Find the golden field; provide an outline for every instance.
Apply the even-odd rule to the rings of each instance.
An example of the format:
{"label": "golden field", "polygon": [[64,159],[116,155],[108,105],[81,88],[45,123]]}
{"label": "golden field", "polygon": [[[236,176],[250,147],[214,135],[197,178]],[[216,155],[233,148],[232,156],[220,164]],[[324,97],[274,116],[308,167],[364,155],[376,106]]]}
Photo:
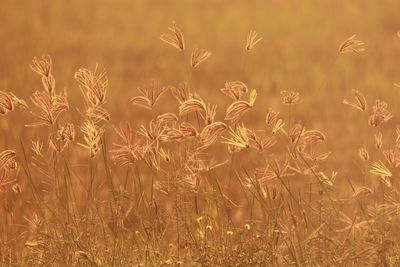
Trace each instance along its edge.
{"label": "golden field", "polygon": [[0,12],[0,116],[0,266],[399,266],[400,184],[398,179],[400,160],[400,131],[398,127],[400,78],[400,1],[227,1],[129,0],[39,1],[20,1],[4,0]]}

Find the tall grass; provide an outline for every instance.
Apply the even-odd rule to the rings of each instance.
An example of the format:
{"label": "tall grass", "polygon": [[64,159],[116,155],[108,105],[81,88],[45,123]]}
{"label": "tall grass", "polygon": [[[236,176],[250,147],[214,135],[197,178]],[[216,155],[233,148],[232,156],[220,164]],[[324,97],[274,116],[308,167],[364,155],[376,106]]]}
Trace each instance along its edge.
{"label": "tall grass", "polygon": [[[0,92],[0,112],[4,121],[14,114],[28,119],[24,129],[37,134],[34,140],[16,137],[15,146],[0,148],[0,194],[1,208],[0,262],[6,266],[161,266],[165,265],[204,266],[399,266],[399,183],[396,178],[397,168],[400,164],[400,130],[393,125],[393,110],[385,101],[371,99],[360,91],[353,90],[355,101],[346,96],[343,107],[363,118],[369,130],[369,140],[360,151],[360,157],[339,170],[332,167],[341,154],[330,150],[336,143],[329,133],[313,128],[307,117],[300,116],[303,102],[309,97],[293,90],[282,90],[279,110],[267,107],[259,96],[259,90],[248,81],[228,80],[216,94],[226,98],[223,103],[203,94],[192,78],[198,68],[205,68],[214,55],[194,45],[189,58],[183,31],[174,23],[169,33],[160,35],[162,41],[176,49],[186,64],[180,67],[187,73],[187,78],[177,85],[160,85],[154,81],[138,89],[139,95],[126,94],[124,103],[115,103],[109,94],[107,73],[98,67],[78,69],[73,77],[82,94],[82,103],[70,103],[66,90],[61,90],[53,73],[53,59],[49,56],[35,57],[30,65],[42,87],[25,100],[9,92]],[[348,52],[353,56],[364,51],[364,44],[353,36],[338,45],[339,57]],[[263,41],[255,31],[250,31],[247,40],[243,40],[243,54],[247,61]],[[118,115],[109,111],[112,105],[121,105],[131,119],[118,125]],[[361,179],[350,178],[347,170],[359,166]],[[263,120],[255,121],[253,117],[257,107],[263,110]],[[77,120],[67,114],[76,111],[80,114]],[[146,110],[143,117],[136,116],[138,109]]]}

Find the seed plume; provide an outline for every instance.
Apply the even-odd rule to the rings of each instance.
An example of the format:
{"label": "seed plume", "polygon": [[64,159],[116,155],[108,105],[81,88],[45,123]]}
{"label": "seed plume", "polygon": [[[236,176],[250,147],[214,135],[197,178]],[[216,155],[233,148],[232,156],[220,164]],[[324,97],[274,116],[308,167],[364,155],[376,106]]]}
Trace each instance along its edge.
{"label": "seed plume", "polygon": [[173,22],[173,25],[167,29],[172,33],[168,33],[160,35],[160,39],[164,42],[176,48],[181,51],[184,51],[185,49],[185,42],[183,34],[181,30],[177,27],[175,22]]}
{"label": "seed plume", "polygon": [[362,42],[356,39],[356,35],[353,35],[347,39],[340,44],[338,51],[340,53],[360,52],[366,51],[365,50],[365,48],[363,47],[365,43]]}

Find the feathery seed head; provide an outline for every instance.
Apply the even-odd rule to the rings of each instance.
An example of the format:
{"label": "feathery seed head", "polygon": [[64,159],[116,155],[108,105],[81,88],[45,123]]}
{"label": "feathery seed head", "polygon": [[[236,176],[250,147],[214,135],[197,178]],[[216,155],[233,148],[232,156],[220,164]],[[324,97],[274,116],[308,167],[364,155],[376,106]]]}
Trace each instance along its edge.
{"label": "feathery seed head", "polygon": [[93,107],[89,107],[86,112],[86,115],[92,120],[96,123],[100,122],[101,121],[108,121],[112,118],[111,117],[109,113],[105,108],[99,106],[95,106]]}
{"label": "feathery seed head", "polygon": [[345,99],[343,100],[343,104],[349,105],[353,107],[362,111],[365,111],[367,108],[367,103],[365,98],[358,90],[352,89],[353,94],[355,98],[355,101],[353,101]]}
{"label": "feathery seed head", "polygon": [[236,81],[230,82],[231,81],[226,81],[225,83],[225,87],[220,89],[222,93],[223,93],[234,100],[240,100],[240,99],[243,94],[248,92],[248,87],[244,83],[240,81]]}
{"label": "feathery seed head", "polygon": [[176,48],[181,51],[184,51],[185,49],[185,42],[183,34],[181,30],[177,27],[175,22],[174,21],[172,27],[169,27],[168,30],[172,32],[170,33],[162,34],[160,35],[160,39],[164,42]]}
{"label": "feathery seed head", "polygon": [[0,91],[0,115],[5,115],[10,112],[14,110],[14,105],[12,97],[8,94],[2,91]]}
{"label": "feathery seed head", "polygon": [[244,126],[243,122],[241,125],[237,125],[236,127],[236,131],[235,131],[231,129],[230,130],[229,132],[231,136],[231,138],[227,138],[223,137],[223,139],[226,140],[221,143],[224,143],[242,148],[250,148],[250,141],[248,135],[248,129]]}
{"label": "feathery seed head", "polygon": [[74,76],[77,81],[78,81],[79,85],[86,89],[86,95],[87,99],[92,106],[99,106],[105,103],[106,93],[107,93],[108,79],[105,72],[98,72],[97,67],[93,71],[85,68],[82,68],[77,71]]}
{"label": "feathery seed head", "polygon": [[375,148],[378,149],[382,148],[383,142],[382,137],[383,139],[383,136],[381,132],[378,132],[374,134],[375,144]]}
{"label": "feathery seed head", "polygon": [[36,57],[33,58],[32,63],[30,66],[32,70],[42,76],[47,77],[51,74],[52,64],[52,60],[50,56],[49,55],[45,55],[40,59],[39,59]]}
{"label": "feathery seed head", "polygon": [[205,112],[207,111],[207,107],[203,100],[199,97],[195,96],[180,104],[182,105],[179,106],[179,116],[182,116],[192,112],[199,111]]}
{"label": "feathery seed head", "polygon": [[191,66],[192,68],[196,68],[198,66],[203,62],[209,58],[212,54],[208,51],[204,49],[200,49],[196,47],[195,47],[192,52],[191,57]]}
{"label": "feathery seed head", "polygon": [[245,50],[247,51],[251,51],[254,46],[262,40],[262,37],[258,37],[258,33],[256,31],[252,30],[250,31],[249,32],[247,38]]}
{"label": "feathery seed head", "polygon": [[253,90],[250,94],[249,102],[241,100],[236,101],[234,102],[227,108],[226,113],[224,120],[234,122],[238,121],[244,114],[252,108],[256,99],[257,95],[257,94],[256,90]]}
{"label": "feathery seed head", "polygon": [[202,131],[200,135],[200,142],[205,146],[209,146],[213,144],[218,138],[220,136],[224,133],[227,129],[228,128],[226,124],[222,122],[214,122],[214,123],[207,125]]}
{"label": "feathery seed head", "polygon": [[382,161],[378,161],[378,162],[375,161],[372,165],[370,172],[372,174],[377,176],[390,177],[392,176],[392,174],[391,172]]}
{"label": "feathery seed head", "polygon": [[80,128],[81,131],[84,135],[84,139],[86,144],[83,144],[79,143],[79,145],[89,150],[89,154],[92,159],[102,147],[101,142],[101,138],[104,131],[104,129],[95,124],[92,120],[88,120],[84,122],[84,123]]}
{"label": "feathery seed head", "polygon": [[367,150],[365,149],[367,148],[362,147],[364,148],[359,149],[359,155],[362,160],[367,161],[369,160],[369,154]]}
{"label": "feathery seed head", "polygon": [[363,186],[362,186],[358,188],[357,188],[352,196],[353,198],[357,198],[360,199],[366,197],[368,195],[372,194],[373,192],[373,190],[367,187]]}
{"label": "feathery seed head", "polygon": [[375,104],[373,107],[373,113],[370,115],[369,120],[369,125],[373,127],[376,127],[386,122],[392,118],[394,118],[393,117],[392,113],[387,110],[387,106],[388,106],[386,102],[380,100],[376,100]]}
{"label": "feathery seed head", "polygon": [[155,87],[155,82],[154,79],[149,87],[139,87],[138,90],[144,95],[140,96],[132,97],[130,101],[132,105],[137,105],[137,106],[151,110],[152,110],[155,105],[158,101],[161,96],[170,88],[166,87],[162,87],[158,92]]}
{"label": "feathery seed head", "polygon": [[13,150],[6,150],[0,153],[0,169],[7,168],[11,168],[13,169],[16,164],[16,157],[17,155],[15,151]]}
{"label": "feathery seed head", "polygon": [[363,47],[365,43],[362,42],[356,39],[356,35],[353,35],[341,43],[338,50],[339,53],[359,52],[361,52],[365,51],[365,48]]}
{"label": "feathery seed head", "polygon": [[273,125],[275,124],[280,113],[281,112],[274,111],[273,109],[269,108],[269,111],[266,116],[266,124],[269,125]]}
{"label": "feathery seed head", "polygon": [[283,104],[286,105],[294,105],[299,104],[303,101],[300,99],[300,95],[298,92],[294,91],[287,91],[283,90],[285,91],[281,91],[281,93],[283,100]]}
{"label": "feathery seed head", "polygon": [[57,132],[57,138],[63,141],[65,140],[68,141],[73,141],[75,138],[75,129],[74,124],[70,123],[67,123],[66,125],[60,128]]}
{"label": "feathery seed head", "polygon": [[189,91],[189,87],[188,83],[183,83],[177,87],[169,87],[170,90],[173,96],[178,100],[179,104],[181,104],[186,101],[189,100],[190,96]]}

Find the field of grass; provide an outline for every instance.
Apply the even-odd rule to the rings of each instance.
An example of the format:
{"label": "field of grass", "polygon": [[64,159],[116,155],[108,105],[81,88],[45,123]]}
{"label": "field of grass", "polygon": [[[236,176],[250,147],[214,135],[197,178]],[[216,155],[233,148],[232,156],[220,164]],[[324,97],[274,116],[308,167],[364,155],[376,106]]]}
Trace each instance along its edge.
{"label": "field of grass", "polygon": [[398,117],[400,113],[400,2],[395,0],[367,1],[187,0],[141,0],[25,1],[3,0],[0,14],[0,266],[362,266],[400,266],[400,171],[400,129]]}

